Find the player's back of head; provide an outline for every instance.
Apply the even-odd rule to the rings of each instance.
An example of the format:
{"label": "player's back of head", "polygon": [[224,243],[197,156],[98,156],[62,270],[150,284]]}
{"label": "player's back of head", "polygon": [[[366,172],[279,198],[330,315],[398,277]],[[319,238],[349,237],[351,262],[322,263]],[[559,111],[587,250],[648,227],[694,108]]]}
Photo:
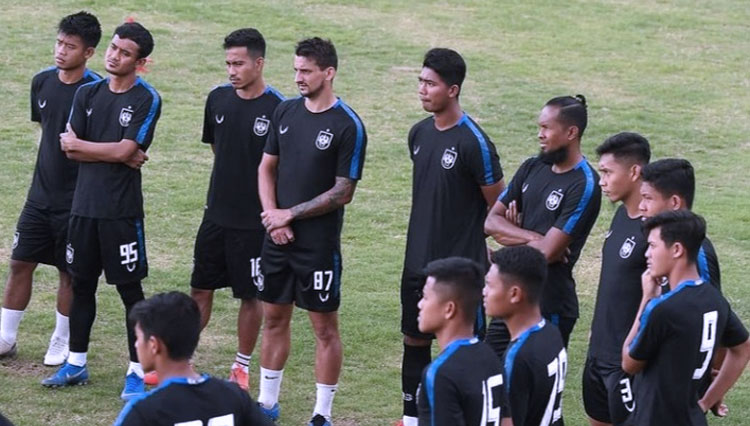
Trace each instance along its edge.
{"label": "player's back of head", "polygon": [[334,44],[328,39],[323,39],[319,37],[314,37],[299,41],[296,46],[294,55],[313,60],[321,70],[331,67],[337,70],[338,62],[337,54]]}
{"label": "player's back of head", "polygon": [[694,170],[691,164],[688,160],[676,158],[668,158],[652,162],[645,166],[642,171],[642,180],[650,185],[666,198],[676,195],[684,199],[688,209],[692,208],[695,190],[695,179]]}
{"label": "player's back of head", "polygon": [[80,37],[86,47],[96,47],[101,39],[101,26],[96,16],[85,11],[80,12],[63,17],[58,25],[58,32],[67,35]]}
{"label": "player's back of head", "polygon": [[431,69],[438,74],[445,84],[450,87],[456,84],[459,88],[459,92],[466,75],[467,67],[465,61],[459,53],[451,49],[445,48],[433,48],[426,53],[423,60],[423,67]]}
{"label": "player's back of head", "polygon": [[139,46],[137,59],[148,57],[153,50],[154,44],[153,38],[150,32],[138,22],[126,22],[117,27],[113,33],[121,39],[129,39],[136,43]]}
{"label": "player's back of head", "polygon": [[660,238],[668,247],[678,242],[685,248],[687,259],[690,263],[695,264],[697,260],[700,249],[706,234],[706,223],[703,217],[688,210],[670,210],[659,214],[645,220],[643,224],[644,231],[648,234],[654,229],[659,229]]}
{"label": "player's back of head", "polygon": [[548,268],[546,259],[540,251],[532,247],[524,245],[501,248],[491,254],[491,261],[496,267],[499,274],[504,277],[504,281],[508,281],[518,284],[522,289],[525,295],[525,299],[529,304],[536,305],[540,302],[544,286],[547,276]]}
{"label": "player's back of head", "polygon": [[254,57],[265,57],[266,49],[266,43],[264,38],[258,30],[254,28],[244,28],[233,31],[225,37],[223,47],[225,50],[233,47],[246,47],[249,54]]}
{"label": "player's back of head", "polygon": [[129,315],[129,320],[138,325],[146,338],[153,336],[164,342],[171,360],[186,360],[191,357],[198,343],[200,331],[200,314],[198,306],[192,298],[181,292],[174,291],[155,295],[136,304]]}
{"label": "player's back of head", "polygon": [[650,145],[647,139],[638,133],[628,132],[620,132],[608,138],[600,145],[596,149],[596,154],[600,157],[606,154],[612,154],[616,160],[631,164],[638,164],[643,166],[649,163],[651,154]]}
{"label": "player's back of head", "polygon": [[545,105],[545,107],[554,107],[558,108],[558,115],[557,120],[562,123],[568,126],[575,126],[578,130],[578,138],[582,137],[587,126],[587,105],[585,97],[580,94],[573,96],[561,96],[550,99]]}
{"label": "player's back of head", "polygon": [[424,276],[435,278],[435,291],[441,294],[444,298],[455,301],[460,308],[466,321],[471,323],[475,320],[477,309],[482,298],[483,272],[479,264],[469,259],[461,257],[451,257],[432,261],[424,268]]}

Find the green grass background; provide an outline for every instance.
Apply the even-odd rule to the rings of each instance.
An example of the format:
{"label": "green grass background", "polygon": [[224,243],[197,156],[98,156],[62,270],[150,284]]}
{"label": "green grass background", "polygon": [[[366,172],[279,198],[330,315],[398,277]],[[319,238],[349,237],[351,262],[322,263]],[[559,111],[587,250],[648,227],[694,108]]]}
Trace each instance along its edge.
{"label": "green grass background", "polygon": [[[698,183],[695,210],[705,216],[722,265],[723,289],[741,318],[750,319],[749,290],[743,279],[750,246],[750,183],[747,170],[750,160],[750,41],[750,7],[743,1],[433,1],[182,1],[172,0],[23,2],[0,0],[0,259],[8,259],[14,227],[28,189],[36,156],[37,129],[29,120],[28,92],[31,76],[51,64],[56,24],[63,15],[86,9],[100,16],[105,35],[90,67],[103,73],[103,53],[115,26],[131,15],[152,31],[157,41],[147,79],[163,96],[163,111],[143,174],[150,276],[145,282],[146,294],[175,289],[188,291],[194,236],[200,221],[212,160],[210,150],[199,142],[205,96],[212,87],[225,81],[222,38],[233,29],[254,25],[268,41],[266,80],[288,96],[295,96],[292,67],[294,42],[315,34],[333,39],[341,59],[334,89],[363,118],[370,137],[364,177],[347,212],[343,241],[345,271],[341,320],[346,359],[333,411],[337,425],[391,425],[400,415],[400,334],[398,289],[410,200],[410,165],[404,140],[411,125],[425,115],[415,95],[422,54],[432,46],[457,48],[468,62],[468,74],[462,93],[462,105],[495,141],[508,179],[526,157],[537,152],[535,118],[544,102],[555,95],[584,93],[589,101],[589,126],[582,145],[594,162],[593,148],[607,136],[623,130],[642,132],[651,141],[655,157],[683,156],[694,162]],[[19,330],[19,358],[0,364],[0,410],[20,425],[111,424],[122,406],[118,398],[127,360],[122,308],[113,287],[100,285],[98,317],[93,330],[89,361],[92,380],[86,388],[44,390],[38,382],[54,370],[40,365],[54,322],[55,270],[43,266],[35,276],[34,297]],[[582,316],[573,334],[563,413],[569,425],[586,424],[579,387],[599,268],[601,242],[615,208],[606,201],[576,271]],[[306,315],[298,310],[293,323],[293,348],[282,388],[282,425],[302,424],[309,419],[315,393],[313,372],[314,343]],[[238,305],[226,291],[218,293],[213,316],[195,356],[198,369],[218,376],[226,376],[235,348],[235,317]],[[730,417],[710,424],[739,425],[750,419],[750,379],[745,375],[729,395]],[[257,358],[252,361],[252,395],[257,395]],[[7,277],[7,261],[2,261],[0,276]]]}

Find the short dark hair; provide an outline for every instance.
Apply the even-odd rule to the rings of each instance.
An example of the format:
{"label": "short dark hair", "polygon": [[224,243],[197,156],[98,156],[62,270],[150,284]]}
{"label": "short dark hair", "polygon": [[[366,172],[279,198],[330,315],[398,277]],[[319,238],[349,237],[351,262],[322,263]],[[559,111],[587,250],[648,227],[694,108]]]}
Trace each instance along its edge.
{"label": "short dark hair", "polygon": [[480,265],[469,259],[461,257],[450,257],[442,259],[435,260],[427,264],[424,270],[425,276],[434,278],[436,283],[446,290],[443,294],[448,298],[457,302],[463,312],[465,320],[473,323],[476,317],[482,297],[482,291],[484,279],[484,275]]}
{"label": "short dark hair", "polygon": [[702,244],[705,238],[706,232],[706,223],[704,218],[688,210],[681,210],[667,211],[647,219],[643,222],[643,227],[646,234],[650,233],[653,229],[660,228],[660,237],[668,246],[672,246],[675,242],[679,242],[685,247],[687,254],[687,260],[691,263],[695,264]]}
{"label": "short dark hair", "polygon": [[155,295],[148,299],[138,302],[132,309],[129,316],[129,320],[138,325],[146,338],[153,336],[163,341],[167,349],[169,358],[173,360],[187,360],[192,356],[198,343],[200,331],[200,314],[198,306],[192,298],[181,292],[173,291]]}
{"label": "short dark hair", "polygon": [[63,17],[58,25],[58,32],[67,35],[80,37],[86,47],[96,47],[101,39],[101,27],[97,17],[92,14],[85,11],[80,12]]}
{"label": "short dark hair", "polygon": [[295,51],[295,55],[311,59],[315,62],[320,69],[325,69],[329,67],[337,69],[338,63],[337,53],[335,47],[330,39],[323,39],[318,37],[314,37],[299,41],[296,46]]}
{"label": "short dark hair", "polygon": [[569,126],[576,126],[578,129],[578,137],[582,137],[587,126],[587,106],[585,97],[580,94],[573,96],[563,96],[550,99],[544,106],[556,106],[559,110],[557,120]]}
{"label": "short dark hair", "polygon": [[136,43],[139,46],[137,59],[148,57],[153,50],[154,44],[153,38],[150,32],[138,22],[126,22],[117,27],[113,33],[121,39],[129,39]]}
{"label": "short dark hair", "polygon": [[509,277],[516,282],[522,287],[528,301],[532,304],[539,304],[547,276],[548,268],[546,259],[540,251],[532,247],[524,245],[501,248],[491,254],[491,261],[496,267],[499,273]]}
{"label": "short dark hair", "polygon": [[243,28],[234,31],[225,37],[223,47],[225,50],[233,47],[246,47],[249,54],[255,57],[265,57],[266,49],[266,43],[261,33],[256,28]]}
{"label": "short dark hair", "polygon": [[655,161],[645,166],[642,171],[642,180],[653,187],[666,198],[675,195],[682,197],[686,202],[688,209],[692,208],[695,191],[695,179],[694,170],[691,164],[688,160],[676,158],[668,158]]}
{"label": "short dark hair", "polygon": [[464,60],[459,53],[451,49],[445,48],[432,48],[424,55],[423,67],[431,69],[440,76],[440,78],[449,86],[458,85],[460,94],[460,89],[465,78],[467,68]]}
{"label": "short dark hair", "polygon": [[609,137],[600,145],[596,149],[596,154],[600,157],[606,154],[611,154],[618,160],[624,160],[641,165],[645,165],[649,163],[651,154],[650,145],[647,139],[638,133],[628,132],[621,132]]}

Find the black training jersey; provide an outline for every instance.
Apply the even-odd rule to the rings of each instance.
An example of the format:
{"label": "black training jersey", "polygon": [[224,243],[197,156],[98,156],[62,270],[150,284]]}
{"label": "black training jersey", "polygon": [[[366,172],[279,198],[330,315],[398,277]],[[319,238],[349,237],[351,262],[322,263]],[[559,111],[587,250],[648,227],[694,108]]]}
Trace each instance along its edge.
{"label": "black training jersey", "polygon": [[564,317],[579,317],[578,303],[572,271],[589,234],[598,216],[601,202],[601,190],[598,184],[599,176],[584,158],[570,171],[558,174],[552,171],[552,165],[544,162],[538,157],[532,157],[523,163],[499,199],[507,207],[512,200],[517,202],[518,211],[522,213],[522,228],[544,235],[553,226],[572,237],[569,247],[568,263],[558,262],[549,264],[547,279],[542,297],[541,306],[544,315],[558,315]]}
{"label": "black training jersey", "polygon": [[278,91],[269,86],[261,96],[253,99],[241,99],[231,84],[225,84],[212,90],[208,96],[205,107],[202,141],[213,145],[215,157],[207,198],[205,215],[207,219],[223,227],[239,229],[263,229],[260,217],[262,209],[258,194],[257,172],[269,130],[273,125],[271,117],[276,107],[284,98]]}
{"label": "black training jersey", "polygon": [[418,274],[432,260],[453,256],[467,257],[482,264],[487,265],[485,237],[483,227],[488,207],[480,187],[494,184],[500,181],[503,175],[495,147],[491,140],[468,115],[464,114],[455,126],[443,131],[436,129],[433,116],[426,118],[412,127],[408,137],[408,147],[413,166],[412,205],[406,247],[405,268]]}
{"label": "black training jersey", "polygon": [[[274,126],[269,132],[265,153],[278,156],[277,183],[276,187],[278,208],[288,208],[310,200],[332,188],[337,176],[357,180],[361,178],[367,142],[365,127],[357,114],[340,99],[328,110],[318,113],[310,112],[305,106],[303,96],[280,103],[271,120]],[[344,208],[322,215],[292,222],[296,244],[338,243],[343,219]]]}
{"label": "black training jersey", "polygon": [[562,408],[562,396],[567,370],[567,354],[559,331],[556,326],[543,319],[539,323],[525,331],[516,339],[512,340],[505,353],[503,362],[506,381],[506,390],[509,396],[511,414],[514,426],[536,426],[563,425]]}
{"label": "black training jersey", "polygon": [[646,306],[641,317],[639,330],[629,347],[629,354],[633,359],[647,361],[646,368],[635,376],[634,383],[635,402],[634,423],[638,425],[654,424],[705,425],[707,420],[698,405],[700,387],[705,375],[710,374],[712,358],[718,346],[733,347],[748,340],[748,333],[740,321],[731,311],[729,304],[714,286],[706,285],[700,281],[684,281],[669,293],[651,300]]}
{"label": "black training jersey", "polygon": [[156,425],[171,426],[177,425],[192,426],[204,425],[239,426],[272,426],[273,424],[260,410],[256,403],[251,399],[247,392],[243,391],[235,384],[204,375],[197,380],[184,378],[171,378],[149,392],[127,403],[114,423],[115,426],[127,426]]}
{"label": "black training jersey", "polygon": [[721,283],[720,270],[717,255],[713,245],[710,240],[706,237],[702,243],[699,251],[697,264],[699,273],[703,281],[711,284],[721,291]]}
{"label": "black training jersey", "polygon": [[31,121],[40,122],[42,133],[33,177],[27,199],[40,207],[55,210],[70,210],[76,183],[79,164],[67,158],[65,154],[60,148],[60,133],[64,132],[76,91],[81,85],[102,79],[99,75],[87,68],[79,82],[69,84],[63,83],[58,77],[59,69],[53,66],[37,73],[32,79],[30,95],[31,107]]}
{"label": "black training jersey", "polygon": [[602,248],[602,263],[596,302],[591,328],[589,351],[590,356],[619,365],[622,358],[622,345],[635,319],[642,297],[641,277],[646,268],[646,259],[647,239],[642,230],[642,217],[630,218],[625,207],[621,204],[613,218]]}
{"label": "black training jersey", "polygon": [[[114,93],[109,90],[109,78],[81,86],[76,94],[70,114],[69,122],[79,138],[91,142],[118,142],[125,138],[135,141],[141,150],[146,151],[151,143],[161,109],[161,101],[159,93],[138,76],[133,87],[124,93]],[[143,199],[141,189],[141,173],[139,169],[133,169],[122,163],[92,162],[81,162],[72,207],[71,213],[83,217],[112,219],[134,217],[143,217]]]}
{"label": "black training jersey", "polygon": [[424,371],[418,393],[419,426],[436,426],[440,425],[451,426],[480,426],[499,425],[501,417],[509,417],[507,397],[505,392],[502,369],[494,352],[476,338],[453,341],[441,353]]}

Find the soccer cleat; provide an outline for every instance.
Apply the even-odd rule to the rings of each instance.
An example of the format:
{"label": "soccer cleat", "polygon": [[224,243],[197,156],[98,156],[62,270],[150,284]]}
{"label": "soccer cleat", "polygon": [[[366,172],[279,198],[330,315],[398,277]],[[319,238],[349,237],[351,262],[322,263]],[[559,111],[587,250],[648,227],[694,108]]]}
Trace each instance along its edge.
{"label": "soccer cleat", "polygon": [[53,335],[50,341],[49,347],[44,357],[43,365],[50,366],[57,366],[64,363],[69,353],[69,348],[68,341]]}
{"label": "soccer cleat", "polygon": [[154,370],[144,374],[144,384],[150,386],[157,386],[159,383],[159,378],[157,372]]}
{"label": "soccer cleat", "polygon": [[403,420],[401,419],[399,419],[395,424],[394,422],[394,426],[404,426]]}
{"label": "soccer cleat", "polygon": [[123,401],[128,401],[146,392],[145,391],[144,379],[140,377],[134,372],[132,372],[125,377],[125,382],[123,390],[120,396]]}
{"label": "soccer cleat", "polygon": [[332,425],[331,421],[322,415],[318,414],[315,414],[312,418],[308,424],[308,426],[332,426]]}
{"label": "soccer cleat", "polygon": [[60,387],[78,385],[83,385],[87,383],[89,376],[87,366],[76,366],[65,362],[57,371],[56,373],[48,377],[41,382],[42,385],[46,387]]}
{"label": "soccer cleat", "polygon": [[17,352],[17,346],[16,342],[11,344],[5,341],[4,339],[0,338],[0,359],[11,358],[16,356]]}
{"label": "soccer cleat", "polygon": [[258,405],[262,413],[267,417],[274,421],[278,420],[280,416],[280,407],[279,403],[275,403],[270,409],[265,408],[262,404],[258,403]]}
{"label": "soccer cleat", "polygon": [[249,377],[248,373],[240,364],[234,363],[231,369],[231,372],[229,377],[229,381],[238,384],[239,387],[245,391],[248,391],[249,387]]}

